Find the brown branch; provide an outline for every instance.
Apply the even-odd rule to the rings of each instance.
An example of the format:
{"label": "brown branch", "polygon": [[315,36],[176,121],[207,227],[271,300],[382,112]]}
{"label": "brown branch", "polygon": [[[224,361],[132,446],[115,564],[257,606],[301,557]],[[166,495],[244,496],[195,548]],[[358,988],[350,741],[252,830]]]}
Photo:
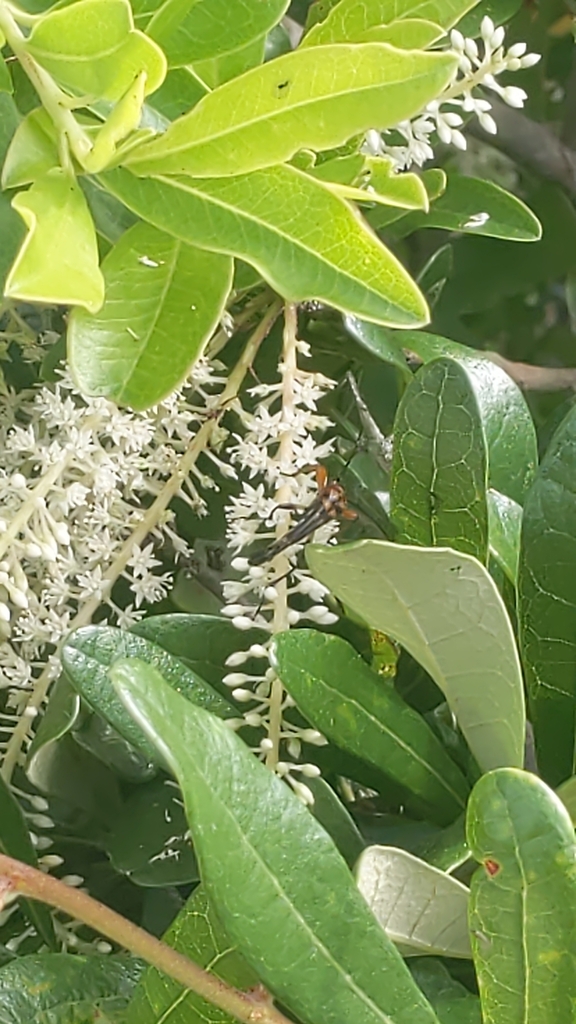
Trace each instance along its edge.
{"label": "brown branch", "polygon": [[565,390],[576,390],[576,368],[564,367],[544,367],[509,360],[495,352],[488,352],[484,354],[493,362],[502,368],[515,382],[522,390],[531,391],[553,392]]}
{"label": "brown branch", "polygon": [[189,959],[90,896],[36,869],[14,859],[0,854],[0,905],[18,895],[42,901],[77,919],[149,963],[222,1010],[245,1024],[292,1024],[272,1005],[271,996],[260,987],[248,993],[233,988]]}
{"label": "brown branch", "polygon": [[485,132],[474,117],[467,126],[467,132],[498,149],[536,173],[563,186],[572,196],[576,196],[576,151],[565,145],[547,125],[532,120],[518,110],[511,108],[498,99],[491,97],[492,112],[499,130],[495,136]]}

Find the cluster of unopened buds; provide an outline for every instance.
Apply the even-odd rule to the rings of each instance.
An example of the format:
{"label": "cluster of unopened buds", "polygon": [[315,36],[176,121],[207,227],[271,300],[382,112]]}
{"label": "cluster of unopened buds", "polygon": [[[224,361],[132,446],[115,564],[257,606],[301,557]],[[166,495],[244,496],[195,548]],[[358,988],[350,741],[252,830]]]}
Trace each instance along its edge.
{"label": "cluster of unopened buds", "polygon": [[[459,57],[457,77],[439,98],[429,103],[421,115],[412,120],[399,123],[393,130],[405,140],[406,145],[390,145],[378,131],[370,131],[367,136],[365,146],[368,152],[392,157],[397,170],[404,170],[413,165],[421,166],[434,156],[431,138],[435,132],[441,142],[465,151],[467,143],[462,130],[465,115],[475,115],[483,129],[490,134],[497,133],[497,125],[491,114],[492,105],[487,98],[472,93],[479,88],[494,91],[509,107],[522,108],[527,98],[526,90],[514,85],[501,85],[496,77],[505,72],[513,72],[534,66],[540,59],[540,54],[526,52],[528,46],[523,42],[515,43],[506,50],[504,46],[505,30],[503,26],[496,27],[490,17],[485,16],[481,22],[480,41],[465,37],[458,29],[453,29],[450,35],[451,48]],[[460,109],[462,113],[454,109],[444,110],[446,105]]]}

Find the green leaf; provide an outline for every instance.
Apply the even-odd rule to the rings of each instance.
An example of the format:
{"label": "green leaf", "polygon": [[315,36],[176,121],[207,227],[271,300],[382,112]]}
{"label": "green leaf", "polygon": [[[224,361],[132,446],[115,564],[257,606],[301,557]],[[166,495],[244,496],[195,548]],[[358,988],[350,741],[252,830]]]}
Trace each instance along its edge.
{"label": "green leaf", "polygon": [[264,36],[278,23],[288,8],[289,0],[237,0],[164,0],[148,24],[146,32],[164,49],[170,66],[185,65],[231,53]]}
{"label": "green leaf", "polygon": [[142,963],[125,956],[84,955],[59,953],[23,955],[0,969],[0,1024],[25,1024],[30,1021],[36,1024],[111,1024],[125,1008],[142,970]]}
{"label": "green leaf", "polygon": [[70,634],[62,650],[62,660],[66,673],[83,698],[138,750],[144,753],[153,763],[158,764],[157,751],[123,707],[110,683],[108,669],[118,658],[137,657],[161,670],[166,682],[185,695],[186,699],[197,703],[226,718],[237,717],[234,707],[184,664],[157,645],[141,637],[114,627],[91,626],[79,629]]}
{"label": "green leaf", "polygon": [[450,29],[477,0],[372,0],[368,3],[364,0],[341,0],[332,9],[322,22],[316,25],[307,32],[301,45],[306,46],[343,42],[358,42],[365,38],[368,31],[381,26],[388,26],[400,19],[423,19],[436,23],[445,29]]}
{"label": "green leaf", "polygon": [[369,626],[393,637],[424,667],[443,692],[471,750],[483,771],[506,765],[523,765],[525,720],[522,676],[512,628],[502,599],[488,572],[473,557],[447,549],[407,547],[382,541],[368,540],[335,547],[307,545],[307,561],[314,575]]}
{"label": "green leaf", "polygon": [[473,10],[466,14],[462,22],[457,28],[466,36],[474,38],[480,35],[481,20],[486,16],[490,16],[496,25],[504,24],[522,7],[522,0],[481,0]]}
{"label": "green leaf", "polygon": [[144,754],[137,750],[126,740],[103,718],[98,713],[92,713],[84,704],[81,719],[72,734],[75,742],[94,756],[111,770],[119,781],[139,785],[155,777],[157,773],[156,766],[149,761]]}
{"label": "green leaf", "polygon": [[522,525],[518,588],[518,614],[522,655],[529,695],[539,767],[550,785],[557,785],[573,774],[576,755],[576,641],[574,629],[576,598],[576,574],[572,571],[576,538],[576,504],[574,495],[576,475],[576,408],[572,408],[553,437],[525,503]]}
{"label": "green leaf", "polygon": [[421,228],[437,228],[522,242],[532,242],[541,239],[542,228],[538,219],[522,201],[496,184],[487,180],[450,174],[445,191],[433,204],[428,214],[413,214],[402,221],[402,234]]}
{"label": "green leaf", "polygon": [[420,844],[415,851],[421,859],[445,872],[451,873],[470,859],[470,852],[466,841],[464,816],[461,816],[450,825],[432,837],[428,838]]}
{"label": "green leaf", "polygon": [[125,660],[111,669],[114,686],[134,717],[170,763],[180,782],[205,889],[230,938],[274,995],[304,1023],[349,1024],[435,1024],[436,1016],[414,985],[403,962],[365,904],[348,869],[329,837],[289,788],[259,762],[222,722],[184,700],[166,685],[157,671],[136,660]]}
{"label": "green leaf", "polygon": [[191,68],[182,68],[169,71],[163,83],[150,99],[149,104],[164,116],[171,121],[180,117],[198,103],[209,91],[206,85],[199,79]]}
{"label": "green leaf", "polygon": [[438,95],[454,75],[456,58],[449,53],[406,52],[377,42],[351,46],[335,45],[312,51],[303,48],[250,71],[206,96],[191,112],[172,124],[164,135],[129,153],[124,163],[139,174],[190,174],[196,176],[234,175],[281,163],[302,149],[331,149],[374,126],[384,129],[419,112],[424,105]]}
{"label": "green leaf", "polygon": [[251,41],[245,46],[231,53],[216,57],[194,62],[193,71],[210,89],[214,89],[222,84],[243,74],[262,63],[264,59],[266,38],[264,35]]}
{"label": "green leaf", "polygon": [[0,54],[0,92],[12,94],[14,90],[12,79],[9,70],[3,57]]}
{"label": "green leaf", "polygon": [[107,828],[111,817],[118,812],[121,805],[121,797],[118,779],[109,768],[76,742],[70,732],[55,742],[44,744],[28,765],[26,774],[33,786],[53,799],[61,817],[67,822],[73,822],[77,828],[79,822],[94,837],[99,836],[102,828]]}
{"label": "green leaf", "polygon": [[445,35],[443,28],[432,21],[419,19],[399,19],[388,25],[376,26],[368,29],[358,38],[358,42],[370,41],[385,42],[398,48],[407,49],[426,49]]}
{"label": "green leaf", "polygon": [[77,0],[67,6],[48,12],[35,24],[27,41],[27,50],[59,83],[79,94],[101,99],[118,100],[129,88],[139,73],[146,71],[145,95],[151,93],[160,86],[166,73],[166,60],[162,51],[154,42],[134,27],[131,7],[128,0]]}
{"label": "green leaf", "polygon": [[231,287],[233,267],[231,258],[194,248],[146,223],[138,223],[124,233],[104,261],[102,268],[106,291],[105,302],[97,316],[80,309],[73,311],[68,328],[68,354],[72,373],[80,392],[91,395],[102,395],[117,403],[140,409],[156,404],[178,387],[190,371],[220,319]]}
{"label": "green leaf", "polygon": [[391,516],[401,541],[424,546],[450,546],[478,557],[482,562],[486,561],[488,538],[488,516],[486,500],[487,450],[478,403],[465,367],[450,359],[438,359],[420,369],[404,393],[396,414],[394,426],[394,451],[391,484]]}
{"label": "green leaf", "polygon": [[377,194],[379,202],[387,202],[392,206],[410,209],[429,209],[429,199],[427,190],[420,176],[414,173],[408,172],[399,173],[392,170],[392,161],[386,158],[366,157],[364,163],[369,174],[368,184],[370,191],[366,198],[370,200],[373,191]]}
{"label": "green leaf", "polygon": [[83,194],[76,181],[58,167],[37,180],[27,192],[18,193],[12,201],[13,208],[20,214],[28,229],[28,234],[7,277],[5,291],[8,297],[26,301],[70,305],[81,305],[95,313],[102,304],[104,297],[104,281],[99,268],[95,228]]}
{"label": "green leaf", "polygon": [[306,778],[306,784],[314,796],[314,803],[310,809],[318,821],[333,840],[335,845],[348,865],[352,868],[365,848],[366,844],[354,820],[332,787],[320,776],[316,778]]}
{"label": "green leaf", "polygon": [[[456,366],[467,376],[469,388],[474,395],[480,417],[488,459],[488,482],[491,487],[521,504],[533,480],[538,460],[536,434],[532,418],[524,397],[517,386],[505,372],[489,359],[479,359],[458,354],[456,359],[444,359],[441,364]],[[419,336],[411,332],[408,347],[412,347],[412,340]],[[405,336],[399,335],[399,341],[403,341]]]}
{"label": "green leaf", "polygon": [[384,846],[371,846],[362,853],[355,872],[359,889],[378,921],[404,956],[427,954],[469,959],[471,952],[468,925],[468,904],[469,890],[460,882],[405,850]]}
{"label": "green leaf", "polygon": [[530,773],[512,769],[500,769],[482,777],[474,788],[468,806],[467,825],[469,845],[474,856],[483,866],[473,876],[471,885],[470,916],[471,938],[484,1018],[492,1024],[536,1024],[554,1021],[570,1021],[576,1002],[576,962],[573,951],[576,898],[576,851],[573,826],[568,813],[559,799],[540,779]]}
{"label": "green leaf", "polygon": [[42,107],[30,112],[18,126],[8,149],[2,170],[2,188],[6,189],[20,187],[34,181],[59,165],[58,150],[54,135],[53,124],[46,110]]}
{"label": "green leaf", "polygon": [[[264,630],[256,628],[239,632],[229,619],[216,615],[174,613],[147,617],[134,624],[129,631],[163,648],[172,655],[182,661],[199,676],[228,697],[231,691],[221,680],[230,670],[226,663],[227,658],[240,648],[247,649],[254,643],[263,644],[268,637]],[[252,665],[255,672],[260,662],[250,659],[246,664],[245,672],[252,673]]]}
{"label": "green leaf", "polygon": [[576,776],[572,776],[562,784],[556,791],[558,796],[562,801],[568,811],[573,822],[576,822]]}
{"label": "green leaf", "polygon": [[[189,899],[163,938],[165,943],[194,960],[197,965],[209,970],[228,984],[245,991],[258,985],[258,977],[249,967],[231,943],[207,898],[204,890],[200,886]],[[205,1024],[208,1020],[214,1024],[231,1024],[235,1020],[191,991],[186,991],[174,980],[151,967],[144,974],[129,1005],[124,1024],[159,1024],[163,1020],[170,1024]]]}
{"label": "green leaf", "polygon": [[[102,175],[102,182],[135,213],[178,238],[207,249],[237,256],[254,266],[275,290],[293,302],[314,298],[371,320],[414,327],[427,321],[427,309],[414,283],[394,256],[385,249],[354,212],[327,187],[294,168],[281,165],[248,175],[222,179],[160,178],[139,179],[120,168]],[[310,218],[309,209],[315,209],[315,218]]]}
{"label": "green leaf", "polygon": [[307,720],[337,746],[373,765],[406,789],[431,820],[447,825],[464,809],[468,788],[465,779],[421,716],[402,700],[390,684],[374,673],[348,643],[339,637],[312,630],[301,629],[282,633],[275,637],[272,649],[274,667],[286,688]]}
{"label": "green leaf", "polygon": [[103,844],[115,870],[125,874],[137,885],[162,887],[189,883],[198,881],[198,869],[191,845],[187,823],[178,789],[172,781],[165,778],[159,778],[134,788],[115,817],[110,820],[108,832],[103,839]]}
{"label": "green leaf", "polygon": [[[34,867],[38,866],[37,856],[30,837],[30,832],[19,803],[0,775],[0,851],[4,854],[10,856]],[[21,901],[25,916],[45,943],[53,950],[57,948],[57,944],[51,916],[46,904],[26,899]],[[0,1003],[0,1022],[2,1012]]]}
{"label": "green leaf", "polygon": [[414,978],[434,1008],[441,1024],[482,1024],[480,1003],[478,997],[467,988],[452,978],[445,966],[439,961],[428,958],[410,960],[409,967]]}
{"label": "green leaf", "polygon": [[522,515],[522,507],[512,499],[493,489],[487,491],[488,507],[489,535],[490,553],[515,587],[517,581]]}

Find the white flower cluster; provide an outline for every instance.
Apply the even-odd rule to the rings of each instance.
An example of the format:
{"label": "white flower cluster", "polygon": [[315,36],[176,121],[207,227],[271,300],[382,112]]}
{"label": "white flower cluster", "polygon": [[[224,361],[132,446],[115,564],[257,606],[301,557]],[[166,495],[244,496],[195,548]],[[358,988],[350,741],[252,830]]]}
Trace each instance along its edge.
{"label": "white flower cluster", "polygon": [[461,150],[466,149],[466,139],[461,129],[465,120],[458,111],[442,109],[447,105],[458,108],[465,114],[475,115],[486,132],[495,134],[498,128],[491,114],[491,103],[484,97],[475,95],[474,91],[480,88],[491,90],[510,106],[521,109],[528,95],[523,89],[512,85],[502,86],[497,80],[498,75],[534,66],[540,59],[540,54],[526,53],[526,44],[522,42],[514,44],[506,51],[504,47],[505,30],[503,26],[496,27],[490,17],[484,16],[481,25],[480,47],[474,39],[466,38],[455,28],[450,35],[451,46],[459,57],[458,76],[438,99],[429,103],[421,115],[412,120],[399,123],[393,130],[405,140],[406,145],[388,145],[385,136],[374,130],[367,133],[364,149],[371,154],[393,157],[396,170],[404,170],[414,165],[421,166],[434,156],[431,138],[435,132],[442,143],[452,145]]}
{"label": "white flower cluster", "polygon": [[[328,591],[305,570],[295,567],[300,544],[294,545],[270,564],[254,566],[239,551],[260,541],[263,547],[289,530],[292,511],[282,506],[289,504],[300,509],[309,505],[317,492],[311,467],[322,462],[332,450],[332,440],[317,442],[313,436],[328,429],[331,421],[317,412],[318,401],[333,383],[321,374],[306,372],[297,365],[297,356],[309,356],[308,345],[286,334],[278,383],[257,385],[249,393],[259,401],[252,413],[238,408],[244,431],[230,452],[243,477],[241,493],[227,506],[228,542],[236,556],[231,563],[242,579],[223,583],[226,602],[223,611],[240,631],[259,627],[270,637],[230,656],[226,664],[233,670],[224,679],[236,700],[252,706],[237,723],[263,728],[264,736],[256,752],[287,781],[306,804],[314,802],[310,788],[293,777],[294,771],[311,778],[320,774],[316,765],[282,761],[279,756],[282,743],[292,759],[300,756],[302,742],[321,745],[326,741],[316,730],[295,725],[283,715],[294,703],[284,691],[268,659],[271,635],[305,620],[318,624],[331,624],[337,619],[322,602]],[[337,525],[331,521],[314,533],[315,542],[325,542],[332,536]],[[257,675],[237,670],[250,659],[260,659],[264,665]],[[300,607],[292,607],[295,598]],[[258,476],[259,483],[249,483]]]}
{"label": "white flower cluster", "polygon": [[[81,399],[67,378],[57,385],[5,397],[0,414],[0,687],[11,690],[0,720],[0,750],[5,749],[20,712],[40,673],[54,677],[60,669],[55,649],[82,610],[107,604],[112,621],[127,627],[141,616],[143,602],[156,602],[165,596],[171,587],[171,573],[157,573],[161,563],[155,556],[155,545],[170,540],[177,557],[188,553],[187,546],[171,526],[172,513],[165,511],[160,522],[152,522],[140,545],[131,541],[134,531],[145,522],[152,501],[178,466],[180,458],[195,435],[195,421],[200,418],[199,408],[190,402],[210,400],[211,386],[222,382],[207,365],[200,363],[191,381],[191,388],[175,393],[154,409],[141,414],[119,409],[106,399]],[[114,601],[112,588],[117,574],[127,579],[134,600],[122,609]],[[179,494],[201,513],[203,502],[189,480],[182,480]]]}

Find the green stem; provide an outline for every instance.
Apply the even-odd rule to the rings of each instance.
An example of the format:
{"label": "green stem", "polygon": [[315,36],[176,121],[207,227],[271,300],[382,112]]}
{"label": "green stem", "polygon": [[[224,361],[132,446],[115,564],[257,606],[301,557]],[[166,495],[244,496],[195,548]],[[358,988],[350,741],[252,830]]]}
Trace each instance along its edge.
{"label": "green stem", "polygon": [[56,127],[59,137],[59,147],[64,166],[71,168],[68,152],[68,146],[80,164],[83,165],[92,148],[90,139],[78,123],[69,108],[70,98],[57,85],[47,71],[38,64],[28,51],[27,40],[20,28],[10,6],[0,0],[0,28],[12,50],[34,87],[43,105]]}
{"label": "green stem", "polygon": [[229,986],[212,974],[202,969],[198,965],[92,897],[30,866],[4,855],[0,855],[0,895],[6,900],[17,894],[46,903],[75,918],[147,962],[222,1010],[246,1024],[289,1024],[287,1018],[274,1008],[269,994],[259,988],[249,994]]}

